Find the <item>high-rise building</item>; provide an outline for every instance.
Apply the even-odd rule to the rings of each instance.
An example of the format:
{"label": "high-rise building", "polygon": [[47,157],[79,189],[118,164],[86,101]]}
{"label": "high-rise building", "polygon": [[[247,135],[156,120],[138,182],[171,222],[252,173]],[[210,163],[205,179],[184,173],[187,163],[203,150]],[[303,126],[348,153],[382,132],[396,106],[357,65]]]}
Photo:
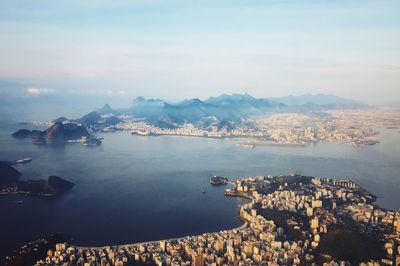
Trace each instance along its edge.
{"label": "high-rise building", "polygon": [[307,207],[306,212],[307,212],[307,216],[311,217],[312,215],[313,217],[313,208],[311,207]]}
{"label": "high-rise building", "polygon": [[160,248],[164,253],[166,250],[166,241],[160,241]]}
{"label": "high-rise building", "polygon": [[48,257],[52,257],[53,255],[53,251],[51,249],[47,251],[47,255]]}
{"label": "high-rise building", "polygon": [[201,254],[196,253],[192,254],[192,266],[204,266],[204,260],[202,254]]}
{"label": "high-rise building", "polygon": [[322,201],[320,200],[312,200],[312,208],[321,208],[322,206]]}
{"label": "high-rise building", "polygon": [[57,243],[56,246],[56,251],[65,251],[66,247],[65,243]]}
{"label": "high-rise building", "polygon": [[215,241],[214,247],[217,252],[222,252],[224,247],[224,242],[222,240],[219,240]]}
{"label": "high-rise building", "polygon": [[242,241],[241,237],[239,236],[235,236],[234,239],[234,245],[235,247],[239,247],[241,245]]}
{"label": "high-rise building", "polygon": [[247,256],[251,256],[253,253],[254,243],[253,241],[249,241],[245,244],[244,248],[244,252],[245,252]]}
{"label": "high-rise building", "polygon": [[314,217],[311,221],[311,229],[317,229],[319,226],[319,219],[318,217]]}
{"label": "high-rise building", "polygon": [[400,233],[400,212],[399,212],[397,217],[396,226],[396,232],[399,233]]}

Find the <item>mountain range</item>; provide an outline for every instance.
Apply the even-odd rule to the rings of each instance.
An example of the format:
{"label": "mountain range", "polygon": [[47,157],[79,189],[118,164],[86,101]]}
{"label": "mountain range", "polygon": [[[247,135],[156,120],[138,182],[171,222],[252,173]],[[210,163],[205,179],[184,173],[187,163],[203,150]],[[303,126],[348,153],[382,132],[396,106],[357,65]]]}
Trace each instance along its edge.
{"label": "mountain range", "polygon": [[356,101],[340,97],[330,94],[306,94],[298,96],[287,96],[276,98],[268,98],[273,101],[279,102],[288,106],[310,106],[314,105],[329,109],[336,108],[356,108],[367,107],[367,105],[361,102]]}
{"label": "mountain range", "polygon": [[81,118],[79,122],[85,124],[87,120],[87,116],[94,117],[98,121],[102,118],[98,115],[118,115],[125,114],[134,116],[159,127],[167,128],[171,128],[184,123],[192,123],[203,128],[212,125],[222,129],[223,127],[230,128],[235,124],[243,120],[243,118],[264,115],[274,112],[299,112],[320,111],[328,109],[343,108],[359,108],[368,106],[362,103],[332,95],[318,94],[307,94],[300,96],[290,96],[279,98],[268,98],[264,99],[256,98],[248,94],[223,94],[216,97],[211,97],[205,100],[201,100],[197,98],[190,99],[175,103],[171,103],[158,99],[147,99],[140,97],[134,99],[130,107],[121,109],[114,109],[108,104],[96,111],[96,114],[91,113]]}
{"label": "mountain range", "polygon": [[[199,128],[206,129],[213,127],[230,130],[244,122],[246,118],[266,115],[278,112],[319,112],[324,110],[340,108],[359,108],[368,106],[364,104],[332,95],[316,94],[317,95],[307,94],[300,96],[290,96],[279,98],[260,99],[247,94],[223,94],[216,97],[211,97],[205,100],[194,98],[175,103],[171,103],[158,99],[146,99],[142,97],[137,97],[128,108],[114,109],[108,104],[77,119],[69,119],[63,116],[53,120],[53,125],[43,131],[22,129],[12,134],[15,138],[24,138],[29,137],[39,144],[47,144],[64,143],[71,140],[75,140],[85,137],[89,138],[91,133],[124,121],[118,115],[128,115],[161,128],[175,128],[188,122]],[[101,144],[99,140],[93,139],[96,145]]]}

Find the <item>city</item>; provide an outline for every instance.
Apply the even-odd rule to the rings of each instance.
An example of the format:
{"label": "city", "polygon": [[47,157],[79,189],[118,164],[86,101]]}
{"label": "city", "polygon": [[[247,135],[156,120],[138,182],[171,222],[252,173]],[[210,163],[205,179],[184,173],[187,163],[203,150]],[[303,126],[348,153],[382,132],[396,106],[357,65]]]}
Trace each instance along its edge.
{"label": "city", "polygon": [[[151,265],[280,265],[346,265],[356,263],[360,265],[398,265],[400,261],[400,212],[382,209],[373,204],[376,197],[349,180],[340,180],[294,175],[289,176],[263,176],[243,178],[233,182],[233,188],[226,189],[225,194],[228,196],[249,198],[249,202],[240,206],[239,215],[244,224],[238,228],[212,233],[174,239],[119,246],[109,246],[99,248],[72,246],[61,242],[47,252],[47,257],[37,262],[36,265],[134,265],[138,264]],[[329,241],[340,242],[340,238],[328,240],[326,236],[333,233],[342,238],[347,233],[357,240],[347,244],[359,257],[349,256],[344,249],[342,254],[335,254],[336,250],[329,246]],[[332,253],[339,257],[348,258],[342,260],[333,258]],[[288,214],[294,216],[287,219],[279,216]]]}
{"label": "city", "polygon": [[160,128],[142,121],[137,121],[133,120],[129,117],[123,117],[125,122],[103,128],[102,131],[126,130],[138,135],[146,136],[149,135],[170,135],[204,137],[217,138],[245,138],[243,143],[257,145],[272,144],[304,145],[311,142],[322,141],[337,141],[347,143],[354,145],[374,145],[377,141],[373,138],[379,133],[377,130],[385,128],[400,128],[400,122],[399,109],[395,108],[381,107],[382,108],[347,109],[331,110],[315,113],[299,113],[295,112],[291,113],[274,113],[261,118],[249,118],[237,125],[232,129],[213,127],[209,129],[203,129],[189,123],[185,124],[173,129],[165,128]]}
{"label": "city", "polygon": [[144,266],[320,266],[400,266],[400,0],[335,0],[325,1],[305,0],[287,1],[265,0],[72,0],[0,0],[0,266]]}

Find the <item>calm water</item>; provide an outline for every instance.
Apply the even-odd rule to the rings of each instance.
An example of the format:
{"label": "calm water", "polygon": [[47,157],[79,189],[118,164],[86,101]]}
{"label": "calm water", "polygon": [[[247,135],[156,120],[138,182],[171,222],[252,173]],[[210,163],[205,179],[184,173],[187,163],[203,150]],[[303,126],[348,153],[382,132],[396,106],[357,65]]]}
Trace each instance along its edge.
{"label": "calm water", "polygon": [[[14,128],[3,127],[0,131],[0,160],[13,160],[29,156],[34,161],[17,167],[23,174],[22,179],[34,179],[45,178],[49,175],[59,175],[74,182],[76,186],[70,191],[54,200],[24,196],[0,196],[0,248],[2,255],[28,241],[52,232],[62,232],[74,235],[79,245],[93,245],[120,244],[190,235],[235,227],[241,224],[236,215],[238,199],[223,197],[224,187],[211,187],[208,182],[211,175],[222,175],[232,178],[267,174],[278,175],[292,172],[318,176],[351,178],[377,195],[381,206],[394,209],[400,208],[400,133],[396,130],[384,130],[380,136],[381,144],[356,148],[349,145],[334,143],[320,143],[306,147],[290,147],[260,146],[250,150],[236,146],[234,141],[210,139],[166,136],[158,137],[138,137],[125,132],[105,134],[102,147],[89,148],[78,144],[54,147],[33,145],[29,140],[16,140],[9,137]],[[200,192],[206,188],[206,195]]]}

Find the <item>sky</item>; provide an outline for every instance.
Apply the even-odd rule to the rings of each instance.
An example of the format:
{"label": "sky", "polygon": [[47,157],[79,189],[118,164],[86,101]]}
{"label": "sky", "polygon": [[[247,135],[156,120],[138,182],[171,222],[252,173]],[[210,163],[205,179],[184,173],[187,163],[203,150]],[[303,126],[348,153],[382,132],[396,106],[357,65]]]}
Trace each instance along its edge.
{"label": "sky", "polygon": [[33,1],[0,0],[0,95],[3,99],[13,97],[81,97],[88,96],[118,99],[121,104],[138,96],[176,100],[188,98],[205,98],[225,93],[248,93],[256,97],[275,97],[308,93],[327,93],[371,103],[384,103],[400,99],[400,1],[367,1],[336,0],[326,1],[210,0],[196,1],[188,0],[74,1],[37,0]]}

